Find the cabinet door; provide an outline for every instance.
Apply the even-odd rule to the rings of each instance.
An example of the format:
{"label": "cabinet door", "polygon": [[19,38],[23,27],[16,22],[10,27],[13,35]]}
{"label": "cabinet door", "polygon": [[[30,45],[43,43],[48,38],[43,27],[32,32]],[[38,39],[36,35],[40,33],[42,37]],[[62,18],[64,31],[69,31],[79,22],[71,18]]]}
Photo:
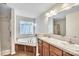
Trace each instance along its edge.
{"label": "cabinet door", "polygon": [[40,56],[44,55],[43,54],[43,47],[42,42],[43,44],[42,40],[39,39],[38,42],[38,51]]}
{"label": "cabinet door", "polygon": [[43,56],[49,56],[49,44],[45,42],[43,42]]}
{"label": "cabinet door", "polygon": [[50,46],[50,55],[58,56],[62,56],[62,50],[60,50],[60,49],[55,47],[51,45]]}
{"label": "cabinet door", "polygon": [[26,50],[25,48],[26,52],[26,54],[31,53],[32,55],[36,55],[36,47],[34,46],[26,46]]}
{"label": "cabinet door", "polygon": [[74,56],[68,53],[63,51],[63,56]]}

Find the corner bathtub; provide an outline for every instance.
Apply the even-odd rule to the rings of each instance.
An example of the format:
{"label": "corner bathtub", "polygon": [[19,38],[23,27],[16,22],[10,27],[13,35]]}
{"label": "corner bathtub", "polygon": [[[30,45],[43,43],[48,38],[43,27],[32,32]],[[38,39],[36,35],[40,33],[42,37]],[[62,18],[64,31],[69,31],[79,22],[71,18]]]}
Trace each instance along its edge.
{"label": "corner bathtub", "polygon": [[19,44],[31,46],[36,46],[37,42],[37,39],[34,37],[30,37],[26,38],[20,38],[16,40],[16,44]]}

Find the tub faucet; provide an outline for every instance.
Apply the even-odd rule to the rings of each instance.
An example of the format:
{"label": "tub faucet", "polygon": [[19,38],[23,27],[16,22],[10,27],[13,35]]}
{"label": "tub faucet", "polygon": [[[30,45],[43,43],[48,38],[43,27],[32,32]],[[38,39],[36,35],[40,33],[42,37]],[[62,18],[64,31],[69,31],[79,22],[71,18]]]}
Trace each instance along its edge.
{"label": "tub faucet", "polygon": [[31,39],[30,42],[31,44]]}

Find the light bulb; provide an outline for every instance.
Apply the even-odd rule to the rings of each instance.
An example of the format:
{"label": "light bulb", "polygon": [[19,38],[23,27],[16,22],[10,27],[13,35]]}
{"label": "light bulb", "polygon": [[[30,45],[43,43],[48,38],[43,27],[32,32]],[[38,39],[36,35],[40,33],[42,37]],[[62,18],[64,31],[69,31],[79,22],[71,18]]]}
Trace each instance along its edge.
{"label": "light bulb", "polygon": [[49,16],[49,13],[46,13],[46,16]]}

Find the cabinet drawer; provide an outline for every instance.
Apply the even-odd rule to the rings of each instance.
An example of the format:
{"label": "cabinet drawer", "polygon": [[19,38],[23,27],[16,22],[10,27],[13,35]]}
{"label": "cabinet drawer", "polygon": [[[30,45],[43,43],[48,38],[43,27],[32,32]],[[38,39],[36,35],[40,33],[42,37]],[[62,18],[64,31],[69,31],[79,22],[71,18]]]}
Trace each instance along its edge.
{"label": "cabinet drawer", "polygon": [[43,41],[43,46],[46,46],[44,47],[49,48],[49,44]]}
{"label": "cabinet drawer", "polygon": [[60,49],[55,47],[51,45],[50,46],[50,50],[53,54],[54,53],[59,56],[62,56],[62,50],[60,50]]}

